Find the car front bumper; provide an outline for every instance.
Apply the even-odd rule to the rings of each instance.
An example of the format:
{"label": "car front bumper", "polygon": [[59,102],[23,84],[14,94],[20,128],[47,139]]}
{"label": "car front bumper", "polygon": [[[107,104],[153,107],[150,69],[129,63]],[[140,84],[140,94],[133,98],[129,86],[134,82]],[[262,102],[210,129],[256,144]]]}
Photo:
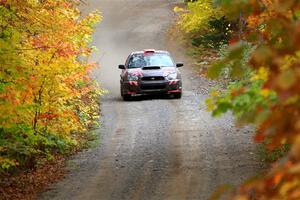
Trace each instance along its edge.
{"label": "car front bumper", "polygon": [[161,81],[140,81],[142,80],[136,81],[128,81],[121,83],[122,91],[122,95],[130,94],[131,95],[140,94],[144,94],[163,93],[178,93],[182,92],[182,83],[180,79],[175,79],[177,80],[169,81],[165,80]]}

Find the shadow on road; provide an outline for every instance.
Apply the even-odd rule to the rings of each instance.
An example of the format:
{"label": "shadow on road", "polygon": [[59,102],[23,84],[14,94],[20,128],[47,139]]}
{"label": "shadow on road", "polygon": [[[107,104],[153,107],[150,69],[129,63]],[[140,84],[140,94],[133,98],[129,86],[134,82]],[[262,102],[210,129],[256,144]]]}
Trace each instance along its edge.
{"label": "shadow on road", "polygon": [[115,95],[107,95],[103,97],[101,101],[104,102],[137,102],[144,101],[161,100],[172,100],[176,101],[181,99],[175,99],[173,95],[163,94],[147,94],[149,95],[145,95],[135,96],[131,97],[130,100],[128,100],[124,101],[121,96]]}
{"label": "shadow on road", "polygon": [[[174,97],[173,95],[163,94],[150,94],[148,95],[144,95],[131,97],[131,99],[125,102],[143,101],[156,100],[179,100],[175,98]],[[120,98],[121,101],[124,101],[122,100],[124,99]]]}

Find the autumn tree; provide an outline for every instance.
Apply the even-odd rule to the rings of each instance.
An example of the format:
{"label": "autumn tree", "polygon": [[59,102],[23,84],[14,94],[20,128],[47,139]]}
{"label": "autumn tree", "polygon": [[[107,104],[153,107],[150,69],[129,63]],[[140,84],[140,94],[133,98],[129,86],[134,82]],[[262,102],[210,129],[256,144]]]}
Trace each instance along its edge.
{"label": "autumn tree", "polygon": [[[271,151],[282,146],[287,144],[291,146],[290,150],[286,156],[272,166],[272,168],[266,175],[244,185],[238,190],[234,199],[240,200],[255,199],[300,199],[300,89],[299,83],[300,79],[300,28],[299,24],[300,2],[295,0],[281,1],[270,0],[254,1],[244,1],[232,0],[228,1],[217,1],[224,10],[228,11],[227,16],[235,18],[243,14],[244,20],[247,20],[247,26],[242,38],[233,38],[227,55],[221,60],[215,63],[211,68],[209,74],[212,78],[222,75],[225,69],[230,72],[231,76],[238,80],[242,77],[249,75],[245,82],[238,81],[225,92],[219,91],[212,92],[212,97],[209,103],[214,113],[223,113],[231,109],[242,121],[245,117],[248,123],[256,123],[257,131],[255,138],[257,142],[267,141],[267,148]],[[253,48],[246,62],[243,62],[244,54],[250,44]],[[257,80],[259,84],[254,91],[253,85]],[[258,101],[252,101],[254,97]]]}
{"label": "autumn tree", "polygon": [[98,114],[98,95],[102,92],[88,75],[95,65],[86,61],[92,49],[89,45],[94,26],[100,18],[97,12],[82,17],[77,7],[80,1],[74,0],[45,0],[41,1],[19,0],[0,0],[0,112],[0,169],[5,170],[19,166],[32,167],[40,158],[51,158],[53,153],[64,152],[80,143],[80,139],[90,126],[96,122]]}

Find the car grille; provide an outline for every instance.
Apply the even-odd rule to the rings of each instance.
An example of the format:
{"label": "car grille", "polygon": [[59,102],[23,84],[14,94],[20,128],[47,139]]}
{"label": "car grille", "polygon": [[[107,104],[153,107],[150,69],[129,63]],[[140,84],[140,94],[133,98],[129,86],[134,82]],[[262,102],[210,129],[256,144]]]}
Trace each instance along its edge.
{"label": "car grille", "polygon": [[142,83],[141,88],[143,90],[152,90],[165,89],[166,85],[158,84],[160,85],[143,85]]}
{"label": "car grille", "polygon": [[142,80],[145,81],[153,81],[160,80],[164,80],[166,79],[162,76],[149,76],[147,77],[142,77]]}
{"label": "car grille", "polygon": [[141,68],[144,70],[154,70],[161,69],[161,67],[159,66],[148,66],[146,67]]}

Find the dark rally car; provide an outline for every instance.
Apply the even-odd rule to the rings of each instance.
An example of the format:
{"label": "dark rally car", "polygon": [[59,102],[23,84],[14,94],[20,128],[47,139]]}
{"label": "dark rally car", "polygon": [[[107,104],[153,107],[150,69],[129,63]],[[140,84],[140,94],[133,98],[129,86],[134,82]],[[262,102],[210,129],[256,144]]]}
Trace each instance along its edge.
{"label": "dark rally car", "polygon": [[128,100],[133,96],[145,94],[153,94],[161,93],[172,94],[176,98],[181,98],[182,92],[182,83],[180,71],[176,68],[183,66],[183,63],[177,63],[175,64],[168,51],[158,51],[153,49],[149,49],[143,51],[133,52],[129,55],[126,61],[125,65],[119,65],[119,68],[122,69],[120,84],[121,91],[121,95],[124,100]]}

